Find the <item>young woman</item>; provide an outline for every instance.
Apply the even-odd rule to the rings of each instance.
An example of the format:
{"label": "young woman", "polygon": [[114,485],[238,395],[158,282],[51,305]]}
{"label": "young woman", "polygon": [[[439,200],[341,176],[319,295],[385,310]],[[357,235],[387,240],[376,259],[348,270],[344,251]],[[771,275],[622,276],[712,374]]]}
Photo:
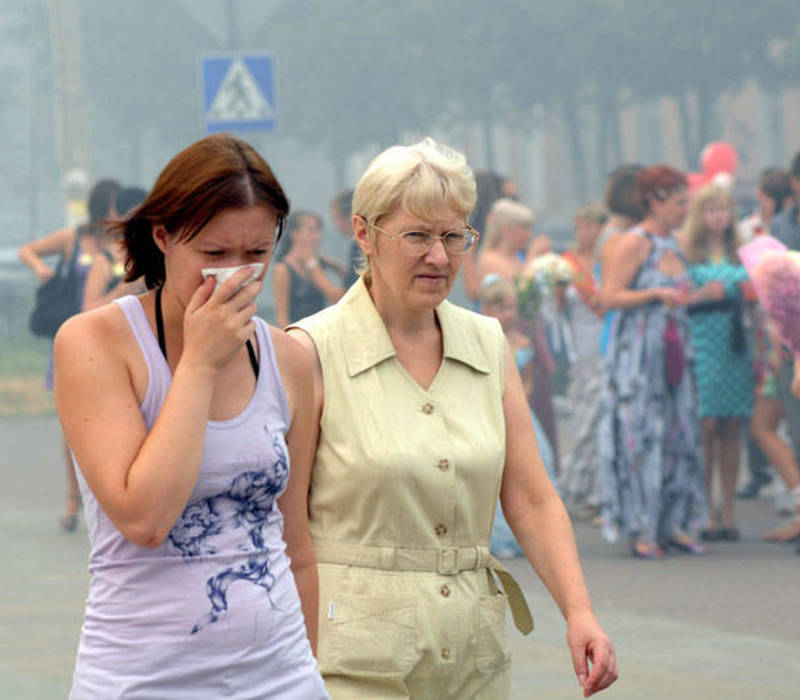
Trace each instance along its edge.
{"label": "young woman", "polygon": [[[275,264],[272,280],[276,318],[279,327],[284,328],[292,322],[312,314],[339,299],[343,293],[343,287],[330,281],[325,273],[325,268],[330,264],[327,259],[319,254],[319,248],[322,238],[322,221],[315,213],[299,211],[291,215],[287,223],[287,235],[289,239],[289,248]],[[343,276],[346,270],[337,268],[337,273]]]}
{"label": "young woman", "polygon": [[[254,316],[264,273],[252,282],[253,263],[267,264],[288,210],[288,201],[266,162],[248,144],[228,135],[214,135],[195,143],[169,161],[144,203],[118,225],[127,253],[127,280],[144,278],[148,291],[73,317],[60,329],[55,342],[56,400],[59,418],[78,465],[91,545],[91,580],[72,688],[72,698],[117,697],[327,697],[312,654],[317,614],[317,578],[304,504],[313,447],[311,360],[298,343]],[[225,283],[203,273],[204,268],[241,267]]]}
{"label": "young woman", "polygon": [[[101,223],[116,212],[116,198],[121,189],[119,183],[110,179],[102,179],[93,185],[88,200],[89,222],[75,228],[65,227],[21,247],[18,252],[20,260],[34,271],[40,283],[46,282],[54,273],[53,269],[44,259],[56,255],[63,256],[67,264],[75,264],[80,292],[76,307],[80,311],[85,300],[85,288],[89,272],[96,260],[102,257],[103,243],[103,228]],[[65,497],[63,509],[59,522],[64,531],[73,532],[77,529],[81,498],[73,462],[66,440],[62,440],[65,471]],[[46,388],[53,389],[53,368],[51,355],[50,364],[46,372],[45,381]]]}
{"label": "young woman", "polygon": [[688,184],[685,175],[667,166],[655,166],[639,171],[636,181],[639,199],[646,214],[642,222],[616,243],[603,265],[603,305],[617,310],[609,334],[602,413],[599,430],[599,447],[604,486],[603,520],[605,537],[614,543],[621,535],[629,539],[632,555],[644,559],[661,559],[669,546],[692,555],[704,552],[695,539],[695,531],[705,515],[702,460],[700,455],[696,418],[696,398],[690,371],[684,366],[688,351],[688,321],[684,307],[687,302],[714,292],[714,285],[690,295],[686,263],[673,234],[687,216]]}
{"label": "young woman", "polygon": [[[690,334],[694,355],[693,368],[698,394],[706,477],[706,496],[709,508],[709,526],[701,531],[704,540],[738,540],[740,536],[734,521],[734,497],[739,470],[740,424],[742,420],[749,421],[754,401],[754,383],[752,357],[746,342],[743,319],[743,284],[749,278],[736,253],[739,245],[735,222],[733,199],[726,189],[712,184],[700,189],[694,196],[683,235],[690,279],[696,288],[715,283],[719,289],[712,299],[703,300],[689,306]],[[721,510],[718,514],[712,503],[712,486],[716,474],[720,475],[721,495]]]}
{"label": "young woman", "polygon": [[[550,250],[550,241],[544,236],[533,237],[534,216],[531,209],[520,202],[505,197],[496,200],[489,210],[485,240],[477,260],[477,271],[481,282],[490,274],[498,275],[507,280],[513,281],[522,273],[527,262]],[[558,435],[552,398],[551,381],[556,368],[547,340],[546,322],[541,313],[534,319],[526,319],[527,327],[525,331],[531,339],[534,349],[534,393],[530,398],[533,409],[545,431],[553,452],[555,473],[559,473],[559,462]]]}
{"label": "young woman", "polygon": [[[533,363],[535,352],[531,339],[519,329],[519,308],[515,288],[511,282],[495,274],[489,274],[483,281],[479,295],[481,313],[497,319],[500,324],[513,353],[515,363],[520,373],[525,394],[530,404],[534,389],[534,370]],[[521,550],[502,513],[502,508],[496,510],[490,545],[492,553],[499,558],[511,558],[524,555]],[[541,458],[549,477],[555,479],[552,449],[548,437],[532,410],[531,415]]]}
{"label": "young woman", "polygon": [[[84,293],[83,310],[89,310],[110,302],[128,294],[137,294],[144,291],[143,279],[130,282],[122,282],[125,275],[125,249],[123,243],[104,225],[99,236],[102,246],[102,254],[95,256],[87,275]],[[124,216],[143,202],[147,194],[142,188],[130,187],[121,190],[117,196],[117,211]]]}
{"label": "young woman", "polygon": [[[753,309],[754,347],[754,360],[756,375],[756,396],[750,426],[752,437],[783,480],[789,493],[792,511],[787,521],[762,536],[766,540],[780,543],[800,540],[800,472],[794,452],[778,432],[779,426],[785,415],[779,389],[779,374],[782,361],[783,347],[766,316],[763,308],[756,302]],[[743,241],[769,234],[772,219],[783,211],[792,202],[792,192],[789,174],[784,170],[777,168],[769,168],[761,174],[757,191],[759,210],[739,224]],[[759,472],[750,463],[751,475],[750,481],[736,494],[740,497],[755,497],[769,477]]]}
{"label": "young woman", "polygon": [[598,468],[597,437],[602,388],[603,362],[600,344],[604,322],[595,258],[595,247],[606,217],[606,211],[601,207],[589,205],[575,212],[575,243],[563,256],[573,269],[573,279],[566,291],[564,312],[569,324],[576,359],[570,370],[570,379],[567,397],[571,406],[571,414],[566,429],[571,446],[564,458],[559,476],[559,491],[571,513],[580,519],[594,519],[599,515],[602,499],[601,481]]}

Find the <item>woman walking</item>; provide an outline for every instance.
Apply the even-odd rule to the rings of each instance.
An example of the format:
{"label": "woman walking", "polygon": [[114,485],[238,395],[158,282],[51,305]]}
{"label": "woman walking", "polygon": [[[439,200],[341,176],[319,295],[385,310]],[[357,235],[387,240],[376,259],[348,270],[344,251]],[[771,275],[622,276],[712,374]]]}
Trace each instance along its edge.
{"label": "woman walking", "polygon": [[268,697],[292,699],[328,697],[312,656],[317,614],[317,577],[304,504],[313,447],[313,412],[310,358],[294,340],[254,316],[264,272],[288,211],[288,201],[266,162],[248,144],[228,135],[213,135],[194,144],[170,160],[144,203],[118,225],[127,253],[127,280],[144,278],[148,291],[140,296],[128,296],[71,319],[60,330],[55,342],[56,400],[60,420],[78,465],[89,530],[91,581],[73,681],[71,698]]}
{"label": "woman walking", "polygon": [[[474,178],[463,156],[428,140],[412,146],[389,148],[373,161],[355,188],[353,228],[368,269],[337,304],[299,322],[293,332],[316,357],[315,384],[320,430],[308,504],[311,530],[320,573],[320,667],[333,698],[509,698],[511,657],[505,636],[507,604],[520,631],[532,629],[532,619],[517,583],[489,552],[489,538],[499,495],[508,522],[525,555],[550,590],[567,621],[567,637],[579,683],[587,696],[613,683],[617,673],[612,644],[595,619],[581,571],[569,519],[539,457],[528,406],[514,357],[497,321],[451,305],[446,298],[458,274],[462,257],[478,236],[466,223],[476,199]],[[507,594],[499,593],[498,578]]]}

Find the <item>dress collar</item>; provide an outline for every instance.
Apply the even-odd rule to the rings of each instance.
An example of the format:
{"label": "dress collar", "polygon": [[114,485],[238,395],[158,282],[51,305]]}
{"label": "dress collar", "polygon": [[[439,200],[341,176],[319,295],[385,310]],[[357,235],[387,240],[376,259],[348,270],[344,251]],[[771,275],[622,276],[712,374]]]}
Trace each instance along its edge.
{"label": "dress collar", "polygon": [[[360,278],[338,303],[344,312],[342,316],[343,343],[349,376],[354,376],[396,355],[396,351],[383,321],[375,307],[363,279]],[[475,336],[470,333],[471,325],[458,318],[464,312],[446,300],[434,309],[442,329],[444,358],[460,362],[486,375],[490,372],[488,361]]]}

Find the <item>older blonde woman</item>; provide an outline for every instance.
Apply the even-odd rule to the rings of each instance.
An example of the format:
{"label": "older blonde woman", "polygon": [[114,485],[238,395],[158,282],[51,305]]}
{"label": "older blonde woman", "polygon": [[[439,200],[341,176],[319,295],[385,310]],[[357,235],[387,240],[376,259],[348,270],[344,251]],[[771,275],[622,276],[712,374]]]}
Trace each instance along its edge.
{"label": "older blonde woman", "polygon": [[[507,698],[510,684],[510,656],[505,634],[505,608],[509,602],[518,629],[529,633],[533,623],[519,585],[489,553],[489,537],[498,496],[518,542],[563,611],[576,674],[587,696],[611,684],[617,675],[613,646],[594,617],[567,515],[541,463],[519,374],[498,322],[446,302],[464,255],[478,236],[466,223],[476,198],[474,179],[463,156],[427,140],[413,146],[389,148],[372,162],[356,187],[353,204],[354,237],[366,259],[367,270],[337,304],[299,322],[292,331],[316,358],[315,381],[320,434],[309,493],[309,516],[320,581],[319,665],[333,698],[375,697]],[[507,594],[498,591],[498,578]]]}

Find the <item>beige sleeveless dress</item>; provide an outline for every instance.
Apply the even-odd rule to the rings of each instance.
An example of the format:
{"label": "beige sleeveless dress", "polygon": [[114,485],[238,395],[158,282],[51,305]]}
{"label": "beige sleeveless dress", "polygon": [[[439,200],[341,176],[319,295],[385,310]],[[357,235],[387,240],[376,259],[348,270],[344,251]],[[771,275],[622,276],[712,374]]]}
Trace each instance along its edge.
{"label": "beige sleeveless dress", "polygon": [[[324,384],[324,406],[310,492],[310,527],[319,567],[320,589],[318,663],[332,698],[508,698],[510,678],[510,655],[506,637],[506,609],[510,602],[516,625],[527,634],[533,622],[518,585],[490,554],[488,544],[506,456],[503,408],[503,336],[498,322],[444,302],[435,310],[443,334],[443,362],[428,390],[416,383],[398,361],[390,338],[362,280],[357,281],[336,305],[294,324],[312,337],[320,358]],[[505,594],[496,585],[495,574],[502,582]]]}

